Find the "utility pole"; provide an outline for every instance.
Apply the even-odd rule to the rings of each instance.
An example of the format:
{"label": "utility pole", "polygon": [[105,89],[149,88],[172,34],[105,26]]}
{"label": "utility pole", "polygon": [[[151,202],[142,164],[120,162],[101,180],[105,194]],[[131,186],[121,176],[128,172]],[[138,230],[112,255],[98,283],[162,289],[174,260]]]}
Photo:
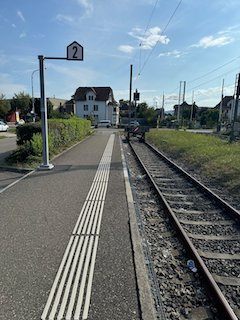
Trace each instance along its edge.
{"label": "utility pole", "polygon": [[161,126],[163,122],[164,113],[163,109],[164,111],[164,93],[163,91],[163,97],[162,104],[162,108],[161,112],[162,110],[161,115]]}
{"label": "utility pole", "polygon": [[218,123],[219,121],[219,126],[217,131],[220,131],[221,129],[221,121],[222,111],[223,97],[224,84],[224,80],[223,78],[222,90],[221,97],[220,108],[219,112],[219,116]]}
{"label": "utility pole", "polygon": [[179,122],[180,110],[180,104],[181,90],[181,85],[182,81],[180,81],[179,97],[178,104],[178,106],[177,119]]}
{"label": "utility pole", "polygon": [[238,106],[240,91],[240,72],[238,75],[238,81],[236,93],[236,98],[235,105],[234,116],[233,123],[235,123],[237,119],[238,110]]}
{"label": "utility pole", "polygon": [[183,94],[183,98],[182,113],[181,126],[183,126],[183,114],[184,108],[185,96],[186,82],[185,80],[184,82],[184,87]]}
{"label": "utility pole", "polygon": [[238,125],[236,121],[237,119],[238,110],[238,106],[240,91],[240,73],[236,75],[235,90],[234,96],[235,100],[235,104],[234,115],[231,125],[232,129],[230,138],[230,142],[235,141],[235,134],[237,134],[233,131],[238,131],[239,129],[237,125]]}
{"label": "utility pole", "polygon": [[183,104],[185,100],[185,93],[186,85],[186,81],[184,81],[184,85],[183,96]]}
{"label": "utility pole", "polygon": [[129,126],[130,128],[131,118],[131,102],[132,86],[132,69],[133,65],[130,65],[130,87],[129,102]]}
{"label": "utility pole", "polygon": [[193,110],[194,96],[194,90],[192,93],[192,104],[191,109],[190,122],[192,122],[193,114]]}

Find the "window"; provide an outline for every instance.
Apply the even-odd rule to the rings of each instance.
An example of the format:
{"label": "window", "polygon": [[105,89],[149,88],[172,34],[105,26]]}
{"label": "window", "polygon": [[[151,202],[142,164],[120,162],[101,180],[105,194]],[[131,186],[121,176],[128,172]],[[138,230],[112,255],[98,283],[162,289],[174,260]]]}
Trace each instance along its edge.
{"label": "window", "polygon": [[116,107],[115,108],[114,106],[113,111],[116,112]]}
{"label": "window", "polygon": [[84,115],[83,118],[86,119],[88,118],[88,115]]}
{"label": "window", "polygon": [[98,111],[98,105],[94,105],[94,111]]}
{"label": "window", "polygon": [[84,105],[84,111],[88,111],[88,105]]}
{"label": "window", "polygon": [[89,100],[93,100],[93,96],[89,96]]}

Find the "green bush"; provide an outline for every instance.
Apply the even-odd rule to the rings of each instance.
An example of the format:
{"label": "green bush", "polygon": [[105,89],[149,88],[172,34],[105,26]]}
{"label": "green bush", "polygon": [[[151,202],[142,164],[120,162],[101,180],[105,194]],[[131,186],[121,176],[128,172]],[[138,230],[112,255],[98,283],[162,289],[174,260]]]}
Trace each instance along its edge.
{"label": "green bush", "polygon": [[[87,120],[78,118],[77,117],[73,117],[69,119],[52,119],[48,120],[48,132],[52,139],[53,147],[64,145],[71,141],[79,140],[90,133],[91,122]],[[32,141],[34,134],[41,133],[41,122],[34,123],[28,123],[17,127],[16,131],[17,137],[17,144],[22,145],[28,141]]]}
{"label": "green bush", "polygon": [[27,123],[23,125],[20,125],[16,127],[17,143],[19,145],[23,145],[26,141],[30,141],[32,139],[33,135],[33,134],[40,133],[41,133],[41,122],[32,123],[34,122],[30,123]]}
{"label": "green bush", "polygon": [[[17,131],[18,143],[20,145],[16,151],[12,152],[10,156],[5,159],[5,163],[9,165],[17,164],[21,163],[22,164],[26,163],[28,164],[41,162],[42,158],[42,146],[41,123],[31,123],[21,126],[17,127]],[[52,119],[48,121],[48,141],[50,156],[53,154],[56,148],[63,146],[71,142],[78,141],[90,134],[91,126],[91,122],[88,120],[73,117],[70,119]]]}

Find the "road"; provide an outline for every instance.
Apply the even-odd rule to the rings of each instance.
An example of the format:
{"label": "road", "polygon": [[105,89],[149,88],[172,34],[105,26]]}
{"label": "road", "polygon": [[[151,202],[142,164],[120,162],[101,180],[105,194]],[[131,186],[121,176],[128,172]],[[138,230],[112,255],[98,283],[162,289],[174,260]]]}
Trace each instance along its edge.
{"label": "road", "polygon": [[2,132],[1,131],[0,136],[8,136],[8,138],[4,139],[0,139],[0,163],[4,161],[4,160],[11,152],[17,148],[16,139],[16,135],[14,134]]}

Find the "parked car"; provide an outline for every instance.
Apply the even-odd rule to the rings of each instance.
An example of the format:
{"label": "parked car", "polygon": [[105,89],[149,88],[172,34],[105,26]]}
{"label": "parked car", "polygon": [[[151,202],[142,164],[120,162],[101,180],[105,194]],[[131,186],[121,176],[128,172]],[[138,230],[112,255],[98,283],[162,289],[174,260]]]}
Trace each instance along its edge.
{"label": "parked car", "polygon": [[18,120],[20,121],[16,121],[15,125],[21,125],[25,124],[25,121],[22,119]]}
{"label": "parked car", "polygon": [[7,132],[9,130],[9,126],[3,122],[1,120],[0,122],[0,131],[4,131]]}
{"label": "parked car", "polygon": [[107,127],[107,128],[111,127],[111,123],[110,120],[101,120],[101,121],[97,123],[97,127]]}

